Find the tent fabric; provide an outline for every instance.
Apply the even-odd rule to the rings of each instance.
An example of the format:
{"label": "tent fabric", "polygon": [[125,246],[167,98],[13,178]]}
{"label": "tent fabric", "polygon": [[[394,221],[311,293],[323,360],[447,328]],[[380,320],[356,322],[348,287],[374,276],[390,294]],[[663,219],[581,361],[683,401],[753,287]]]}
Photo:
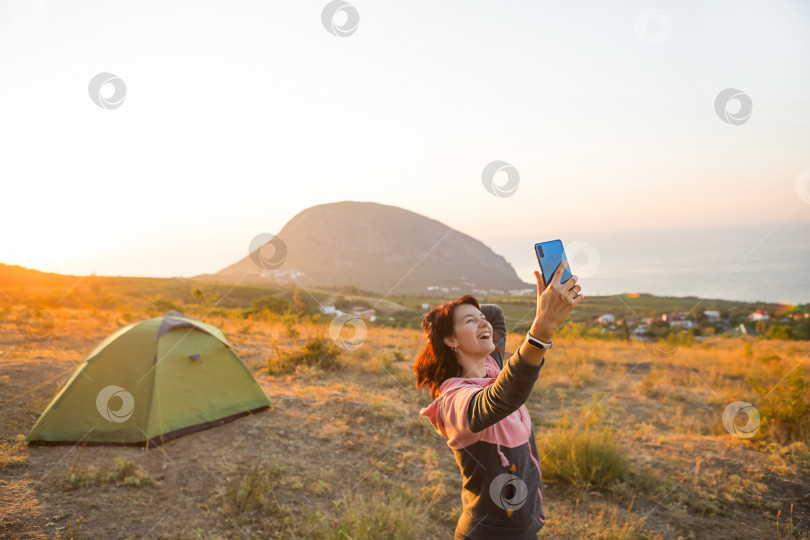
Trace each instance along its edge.
{"label": "tent fabric", "polygon": [[178,436],[208,428],[269,408],[271,402],[218,328],[175,312],[129,325],[109,336],[91,351],[62,386],[34,425],[26,438],[29,444],[64,444],[159,445]]}
{"label": "tent fabric", "polygon": [[158,332],[158,338],[170,330],[177,328],[196,328],[210,334],[218,339],[228,346],[229,344],[223,333],[217,328],[198,320],[186,316],[174,310],[169,310],[163,317]]}

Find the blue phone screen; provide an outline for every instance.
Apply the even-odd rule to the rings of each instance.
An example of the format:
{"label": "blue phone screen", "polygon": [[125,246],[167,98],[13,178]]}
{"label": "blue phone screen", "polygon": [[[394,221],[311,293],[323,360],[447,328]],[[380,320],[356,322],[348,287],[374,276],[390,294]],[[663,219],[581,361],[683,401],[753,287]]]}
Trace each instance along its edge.
{"label": "blue phone screen", "polygon": [[[552,241],[542,242],[535,244],[535,250],[545,284],[547,285],[556,270],[563,260],[567,260],[561,240],[557,239]],[[568,265],[563,271],[561,278],[561,284],[569,280],[572,276],[570,269],[570,260]]]}

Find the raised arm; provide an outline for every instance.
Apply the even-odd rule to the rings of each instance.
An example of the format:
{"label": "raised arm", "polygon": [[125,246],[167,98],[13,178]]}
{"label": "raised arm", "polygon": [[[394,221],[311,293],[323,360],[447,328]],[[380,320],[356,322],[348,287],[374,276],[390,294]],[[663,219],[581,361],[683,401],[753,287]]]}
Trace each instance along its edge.
{"label": "raised arm", "polygon": [[[506,341],[506,325],[502,309],[496,304],[482,304],[480,308],[482,312],[491,325],[495,334],[495,344],[497,348],[504,350]],[[491,353],[500,369],[503,369],[503,361],[504,353],[496,350]]]}
{"label": "raised arm", "polygon": [[[545,362],[545,351],[537,348],[524,339],[522,344],[501,370],[494,383],[477,392],[471,397],[467,406],[467,417],[471,431],[477,433],[501,420],[514,412],[527,400]],[[578,278],[574,275],[562,285],[561,280],[562,272],[568,261],[562,261],[547,284],[543,282],[539,272],[534,272],[538,287],[536,315],[528,333],[545,342],[550,342],[554,332],[577,304],[582,301],[583,295],[577,295],[582,288],[576,284]]]}
{"label": "raised arm", "polygon": [[516,411],[528,398],[544,364],[545,356],[538,365],[532,365],[520,355],[520,348],[516,353],[511,357],[496,379],[494,383],[479,391],[470,398],[467,410],[469,425],[472,432],[476,433],[496,423]]}

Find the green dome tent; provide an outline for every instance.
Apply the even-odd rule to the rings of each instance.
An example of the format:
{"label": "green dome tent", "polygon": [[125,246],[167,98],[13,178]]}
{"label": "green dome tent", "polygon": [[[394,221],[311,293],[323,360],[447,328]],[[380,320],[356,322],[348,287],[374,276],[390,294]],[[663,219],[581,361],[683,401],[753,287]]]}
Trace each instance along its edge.
{"label": "green dome tent", "polygon": [[163,315],[126,326],[108,337],[89,353],[54,397],[25,438],[31,445],[76,443],[112,445],[157,445],[179,436],[211,427],[268,408],[271,402],[218,328],[172,310]]}

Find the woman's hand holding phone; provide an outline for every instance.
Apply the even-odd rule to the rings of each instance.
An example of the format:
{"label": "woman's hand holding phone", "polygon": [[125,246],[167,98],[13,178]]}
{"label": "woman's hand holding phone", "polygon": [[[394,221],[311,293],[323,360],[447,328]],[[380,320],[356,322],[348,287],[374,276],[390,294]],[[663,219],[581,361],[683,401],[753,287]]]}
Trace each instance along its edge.
{"label": "woman's hand holding phone", "polygon": [[582,301],[584,295],[578,294],[582,287],[576,284],[578,278],[575,274],[562,285],[561,278],[564,269],[568,264],[568,260],[563,260],[552,275],[550,282],[546,285],[539,271],[534,272],[538,285],[536,315],[530,331],[533,336],[544,341],[549,341],[556,330],[564,321],[575,307]]}

